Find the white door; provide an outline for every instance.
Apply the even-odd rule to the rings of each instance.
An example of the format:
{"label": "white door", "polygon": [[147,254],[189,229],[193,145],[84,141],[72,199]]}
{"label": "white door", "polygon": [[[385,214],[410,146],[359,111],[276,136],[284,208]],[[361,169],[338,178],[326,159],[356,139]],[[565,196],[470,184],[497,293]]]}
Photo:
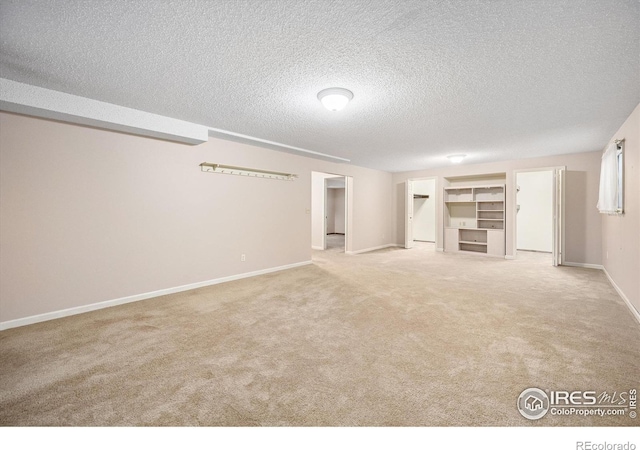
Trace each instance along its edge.
{"label": "white door", "polygon": [[554,219],[553,242],[553,265],[556,266],[562,265],[564,258],[564,193],[565,189],[564,185],[565,181],[565,168],[554,169],[554,192],[553,203]]}
{"label": "white door", "polygon": [[413,180],[406,180],[405,199],[405,248],[408,249],[413,247],[413,209],[414,203],[413,199],[414,195],[413,190]]}
{"label": "white door", "polygon": [[436,217],[435,204],[435,189],[436,179],[423,179],[421,180],[413,180],[413,191],[414,196],[413,205],[413,237],[414,241],[418,241],[435,242]]}
{"label": "white door", "polygon": [[352,228],[353,220],[352,221],[353,213],[353,201],[354,197],[353,192],[353,181],[354,183],[353,177],[347,176],[345,178],[345,252],[351,252],[353,248],[353,232]]}
{"label": "white door", "polygon": [[324,178],[323,195],[323,219],[322,242],[322,246],[323,250],[327,250],[327,228],[328,214],[327,207],[328,199],[327,201],[328,193],[328,178]]}

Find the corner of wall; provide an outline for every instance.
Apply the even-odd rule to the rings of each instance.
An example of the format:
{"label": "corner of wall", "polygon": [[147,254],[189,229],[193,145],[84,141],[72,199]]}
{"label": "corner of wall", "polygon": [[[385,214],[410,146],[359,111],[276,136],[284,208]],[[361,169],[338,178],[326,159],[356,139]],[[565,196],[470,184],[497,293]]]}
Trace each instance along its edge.
{"label": "corner of wall", "polygon": [[625,139],[624,156],[625,189],[624,193],[625,211],[623,215],[610,216],[606,215],[601,215],[602,235],[602,256],[604,269],[613,286],[629,306],[636,317],[640,308],[640,278],[637,271],[640,266],[640,203],[640,103],[610,140]]}

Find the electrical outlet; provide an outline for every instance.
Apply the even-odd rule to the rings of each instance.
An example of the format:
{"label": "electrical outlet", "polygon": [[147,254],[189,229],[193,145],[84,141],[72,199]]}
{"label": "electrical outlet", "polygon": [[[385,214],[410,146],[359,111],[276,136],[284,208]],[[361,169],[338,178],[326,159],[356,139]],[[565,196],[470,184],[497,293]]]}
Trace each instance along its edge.
{"label": "electrical outlet", "polygon": [[245,254],[241,254],[241,260],[242,262],[246,261],[246,256]]}
{"label": "electrical outlet", "polygon": [[306,214],[310,214],[310,209],[306,209],[305,212]]}
{"label": "electrical outlet", "polygon": [[606,253],[606,259],[610,258],[609,257],[608,250]]}

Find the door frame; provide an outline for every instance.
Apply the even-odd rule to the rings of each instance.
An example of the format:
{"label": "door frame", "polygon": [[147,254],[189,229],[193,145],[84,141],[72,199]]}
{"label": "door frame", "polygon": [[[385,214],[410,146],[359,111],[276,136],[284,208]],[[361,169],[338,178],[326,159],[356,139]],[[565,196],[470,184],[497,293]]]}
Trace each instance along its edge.
{"label": "door frame", "polygon": [[438,190],[438,176],[432,176],[430,177],[420,177],[407,179],[405,183],[405,210],[404,214],[405,230],[405,243],[404,248],[408,249],[412,248],[414,243],[413,234],[414,205],[413,192],[414,194],[413,181],[434,180],[434,204],[435,226],[434,234],[436,244],[437,242],[438,226]]}
{"label": "door frame", "polygon": [[324,178],[323,183],[323,206],[322,210],[323,214],[322,247],[323,251],[327,249],[327,230],[328,210],[327,206],[328,202],[328,180],[331,178]]}
{"label": "door frame", "polygon": [[553,212],[552,233],[553,238],[552,247],[552,260],[554,266],[562,265],[565,259],[565,178],[566,166],[554,166],[550,167],[544,167],[524,169],[517,169],[513,171],[513,203],[511,206],[512,214],[513,234],[512,238],[513,246],[513,257],[517,259],[517,204],[517,188],[518,190],[517,177],[518,173],[535,172],[552,172],[553,176],[552,203]]}
{"label": "door frame", "polygon": [[565,186],[566,174],[566,167],[554,169],[554,230],[553,265],[556,266],[562,265],[565,260],[565,196],[566,190]]}
{"label": "door frame", "polygon": [[[353,230],[352,226],[353,206],[353,177],[342,174],[318,171],[311,171],[312,173],[311,179],[313,179],[313,172],[325,175],[332,175],[328,178],[324,178],[323,183],[323,205],[322,209],[323,219],[322,242],[322,249],[326,251],[327,245],[326,239],[327,223],[327,180],[333,177],[334,178],[340,177],[344,178],[345,184],[345,209],[344,213],[345,223],[345,246],[344,251],[347,253],[352,251],[353,242],[353,238],[352,234]],[[313,200],[313,188],[311,194]],[[310,220],[313,222],[313,215]]]}

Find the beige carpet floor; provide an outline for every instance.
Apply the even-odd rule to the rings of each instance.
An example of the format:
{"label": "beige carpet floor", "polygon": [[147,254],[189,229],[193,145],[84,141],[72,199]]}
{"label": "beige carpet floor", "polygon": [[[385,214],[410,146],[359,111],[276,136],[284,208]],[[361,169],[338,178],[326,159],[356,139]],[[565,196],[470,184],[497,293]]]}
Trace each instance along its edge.
{"label": "beige carpet floor", "polygon": [[522,417],[516,409],[517,397],[524,388],[621,391],[640,387],[640,327],[600,270],[551,266],[547,255],[526,255],[514,261],[479,256],[436,253],[426,244],[411,250],[388,249],[352,257],[338,249],[315,253],[312,265],[0,332],[0,425],[63,425],[342,426],[528,426],[532,425],[597,426],[640,424],[640,420],[626,417],[546,417],[533,423]]}
{"label": "beige carpet floor", "polygon": [[335,234],[331,234],[326,236],[326,244],[327,250],[344,251],[345,245],[345,235]]}

